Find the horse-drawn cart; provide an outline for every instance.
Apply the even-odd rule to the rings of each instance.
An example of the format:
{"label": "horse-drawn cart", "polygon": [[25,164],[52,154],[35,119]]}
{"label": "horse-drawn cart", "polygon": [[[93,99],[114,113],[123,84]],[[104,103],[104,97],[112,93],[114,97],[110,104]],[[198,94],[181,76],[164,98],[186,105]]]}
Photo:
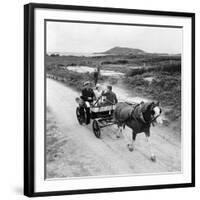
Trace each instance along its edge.
{"label": "horse-drawn cart", "polygon": [[148,102],[144,103],[144,102],[139,103],[120,102],[115,105],[105,103],[107,102],[102,102],[101,99],[97,99],[96,102],[92,103],[85,102],[78,98],[76,100],[79,105],[76,110],[77,119],[80,124],[90,124],[92,120],[92,125],[93,131],[96,137],[99,138],[101,137],[101,129],[105,127],[110,126],[116,123],[121,133],[124,126],[128,126],[132,131],[132,135],[130,140],[130,137],[127,146],[130,152],[134,150],[134,142],[138,133],[144,132],[146,137],[149,144],[149,150],[151,154],[151,160],[155,162],[156,158],[151,148],[150,137],[150,128],[155,122],[162,123],[162,119],[160,116],[162,111],[159,106],[159,102]]}
{"label": "horse-drawn cart", "polygon": [[93,131],[96,137],[99,138],[101,137],[101,129],[103,128],[114,124],[113,116],[114,108],[115,110],[115,105],[105,103],[101,103],[102,101],[102,97],[101,97],[98,99],[93,103],[84,102],[79,98],[80,99],[77,98],[76,100],[79,105],[76,109],[76,113],[78,121],[80,125],[86,124],[87,125],[91,123],[92,121],[92,125]]}

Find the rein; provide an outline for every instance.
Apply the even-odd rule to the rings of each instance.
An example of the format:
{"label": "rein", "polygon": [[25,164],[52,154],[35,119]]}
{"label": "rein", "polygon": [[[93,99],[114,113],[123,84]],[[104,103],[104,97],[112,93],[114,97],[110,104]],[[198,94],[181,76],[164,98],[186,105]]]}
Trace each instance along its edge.
{"label": "rein", "polygon": [[160,114],[158,115],[152,119],[149,123],[152,123],[153,127],[154,126],[153,122],[160,116]]}

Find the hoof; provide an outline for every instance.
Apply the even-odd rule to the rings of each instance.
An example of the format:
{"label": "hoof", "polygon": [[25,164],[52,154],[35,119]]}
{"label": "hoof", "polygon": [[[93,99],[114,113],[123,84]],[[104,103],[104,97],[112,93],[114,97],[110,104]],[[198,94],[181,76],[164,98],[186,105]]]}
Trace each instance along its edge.
{"label": "hoof", "polygon": [[128,148],[131,153],[134,149],[131,145],[127,145]]}
{"label": "hoof", "polygon": [[154,162],[156,162],[156,156],[154,155],[151,156],[151,161]]}

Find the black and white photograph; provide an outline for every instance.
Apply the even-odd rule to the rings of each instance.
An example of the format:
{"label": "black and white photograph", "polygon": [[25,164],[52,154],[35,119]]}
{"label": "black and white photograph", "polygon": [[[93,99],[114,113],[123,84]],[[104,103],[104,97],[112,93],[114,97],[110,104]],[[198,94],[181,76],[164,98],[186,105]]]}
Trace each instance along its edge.
{"label": "black and white photograph", "polygon": [[46,140],[46,170],[46,179],[103,176],[126,176],[173,173],[182,173],[182,159],[181,154],[182,150],[181,119],[181,73],[182,51],[182,37],[183,31],[181,27],[149,26],[138,24],[112,24],[47,20],[45,25],[46,31],[45,69],[46,73],[46,130],[45,134]]}
{"label": "black and white photograph", "polygon": [[25,59],[25,71],[24,76],[26,85],[25,92],[25,138],[24,142],[25,168],[25,195],[30,196],[73,194],[104,192],[112,192],[182,187],[194,187],[195,172],[194,167],[194,110],[194,13],[161,12],[125,9],[43,4],[28,4],[25,10]]}

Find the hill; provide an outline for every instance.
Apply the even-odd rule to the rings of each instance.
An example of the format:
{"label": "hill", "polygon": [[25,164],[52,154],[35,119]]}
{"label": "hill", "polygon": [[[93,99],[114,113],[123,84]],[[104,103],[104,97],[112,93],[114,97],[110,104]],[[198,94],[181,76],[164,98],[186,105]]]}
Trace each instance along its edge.
{"label": "hill", "polygon": [[127,54],[135,55],[142,54],[146,54],[146,52],[140,49],[129,48],[125,47],[116,47],[112,48],[104,52],[101,53],[106,54],[110,54],[125,55],[129,55]]}

